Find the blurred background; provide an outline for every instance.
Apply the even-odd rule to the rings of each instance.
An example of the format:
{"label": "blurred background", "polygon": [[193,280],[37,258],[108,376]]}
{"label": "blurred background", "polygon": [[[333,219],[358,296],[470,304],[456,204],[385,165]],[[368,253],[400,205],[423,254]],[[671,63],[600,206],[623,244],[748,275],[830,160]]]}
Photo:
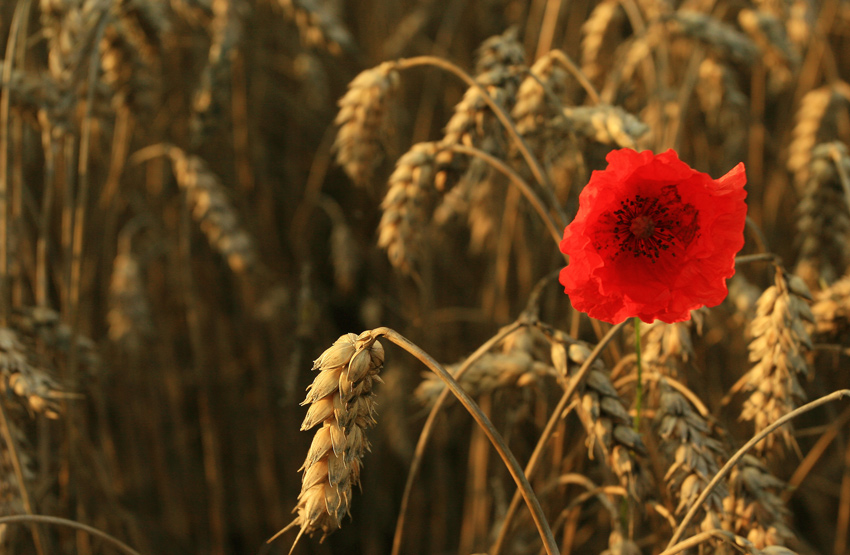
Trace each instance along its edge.
{"label": "blurred background", "polygon": [[[358,74],[387,60],[427,55],[450,61],[471,75],[484,76],[499,40],[514,43],[512,84],[499,84],[506,110],[518,105],[518,86],[534,63],[557,49],[588,77],[585,86],[566,68],[550,83],[568,118],[528,139],[551,180],[560,210],[573,215],[581,187],[613,147],[675,148],[688,164],[717,178],[742,160],[747,166],[750,216],[763,235],[748,230],[745,254],[770,249],[815,290],[835,282],[847,269],[849,216],[837,167],[846,162],[850,122],[850,4],[844,1],[478,0],[5,0],[0,6],[2,93],[0,100],[0,362],[3,378],[0,498],[3,514],[42,513],[92,524],[146,553],[195,554],[288,553],[295,531],[264,548],[264,541],[291,521],[311,433],[299,432],[312,362],[342,334],[386,325],[395,328],[442,362],[456,362],[518,316],[538,280],[564,263],[538,217],[504,179],[471,180],[488,186],[440,190],[439,205],[429,205],[413,268],[395,268],[377,243],[381,206],[395,162],[417,142],[438,141],[468,85],[442,68],[424,65],[406,69],[363,131],[364,158],[335,163],[338,101]],[[408,513],[403,553],[470,553],[488,546],[488,532],[513,490],[497,463],[458,406],[451,406],[439,420]],[[295,553],[388,554],[407,468],[426,410],[412,395],[425,368],[389,346],[383,385],[377,387],[378,418],[351,511],[354,518],[323,542],[303,537]],[[773,275],[765,264],[743,270],[739,301],[714,321],[712,335],[698,343],[694,388],[714,409],[747,366],[743,316]],[[797,514],[814,552],[847,553],[837,507],[849,508],[834,484],[849,471],[841,449],[823,455],[827,467],[810,503]],[[526,459],[553,399],[544,380],[538,387],[506,391],[484,401],[522,460]],[[103,542],[68,528],[14,524],[3,531],[7,553],[113,553]],[[540,301],[542,318],[566,330],[574,320],[559,286],[548,286]],[[532,179],[518,154],[506,148],[489,151]],[[583,320],[571,329],[592,342],[604,330]],[[580,550],[600,552],[608,544],[603,534]],[[790,453],[783,478],[787,479],[799,459]],[[480,472],[479,490],[463,489]],[[471,499],[483,495],[490,500],[484,510]]]}

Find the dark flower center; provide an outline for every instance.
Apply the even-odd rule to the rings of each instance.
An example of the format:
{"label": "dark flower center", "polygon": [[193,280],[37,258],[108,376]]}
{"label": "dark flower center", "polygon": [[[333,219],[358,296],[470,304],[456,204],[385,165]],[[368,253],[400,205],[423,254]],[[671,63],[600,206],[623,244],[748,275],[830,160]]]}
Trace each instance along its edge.
{"label": "dark flower center", "polygon": [[[646,257],[653,263],[674,244],[686,248],[698,234],[697,213],[693,205],[683,203],[674,184],[662,188],[660,197],[652,198],[640,195],[621,201],[619,210],[604,213],[600,219],[602,226],[595,238],[596,247],[615,258],[623,253],[628,252],[635,258]],[[671,256],[676,256],[676,252],[670,252]]]}

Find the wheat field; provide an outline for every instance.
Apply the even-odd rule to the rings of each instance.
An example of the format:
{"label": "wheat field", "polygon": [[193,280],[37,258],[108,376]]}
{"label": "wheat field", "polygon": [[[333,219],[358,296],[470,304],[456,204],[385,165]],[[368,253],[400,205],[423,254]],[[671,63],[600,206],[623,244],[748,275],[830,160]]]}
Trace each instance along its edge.
{"label": "wheat field", "polygon": [[[4,0],[0,10],[0,554],[404,554],[849,554],[850,548],[850,345],[850,4],[845,0],[471,0]],[[674,150],[690,166],[717,178],[741,161],[746,165],[748,222],[724,303],[693,311],[688,322],[611,326],[573,309],[556,276],[565,263],[557,244],[578,209],[579,193],[612,149]]]}

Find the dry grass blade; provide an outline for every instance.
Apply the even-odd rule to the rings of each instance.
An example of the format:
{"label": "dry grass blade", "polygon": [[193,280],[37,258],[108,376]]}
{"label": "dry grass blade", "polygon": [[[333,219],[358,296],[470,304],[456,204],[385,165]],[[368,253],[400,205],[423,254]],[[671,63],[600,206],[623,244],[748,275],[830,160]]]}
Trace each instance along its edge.
{"label": "dry grass blade", "polygon": [[314,362],[313,369],[319,371],[302,404],[310,406],[301,427],[302,431],[321,426],[316,432],[302,469],[302,487],[295,510],[297,517],[269,541],[291,528],[299,528],[298,536],[293,544],[293,549],[302,535],[321,530],[324,536],[340,527],[343,517],[351,511],[352,486],[359,485],[362,456],[371,448],[364,432],[375,423],[375,406],[373,384],[381,380],[378,374],[383,365],[384,351],[380,343],[371,339],[370,331],[360,335],[351,334],[343,335]]}
{"label": "dry grass blade", "polygon": [[[811,299],[808,289],[799,277],[788,274],[777,266],[774,285],[764,291],[757,304],[757,311],[749,330],[753,339],[749,346],[750,360],[756,364],[732,387],[732,392],[741,391],[749,392],[749,397],[744,403],[740,418],[754,422],[756,434],[796,408],[799,402],[805,400],[806,396],[799,379],[809,374],[809,366],[804,356],[806,351],[812,349],[812,342],[803,322],[812,322],[814,318],[807,301]],[[772,450],[776,440],[776,435],[771,435],[756,447],[760,454]],[[789,425],[778,434],[789,446],[794,444],[792,432]]]}
{"label": "dry grass blade", "polygon": [[400,77],[395,62],[385,62],[377,66],[363,71],[349,84],[347,93],[339,101],[339,112],[334,122],[339,128],[333,147],[336,152],[336,160],[356,184],[363,186],[368,185],[374,170],[381,160],[380,144],[387,121],[388,104],[399,85]]}

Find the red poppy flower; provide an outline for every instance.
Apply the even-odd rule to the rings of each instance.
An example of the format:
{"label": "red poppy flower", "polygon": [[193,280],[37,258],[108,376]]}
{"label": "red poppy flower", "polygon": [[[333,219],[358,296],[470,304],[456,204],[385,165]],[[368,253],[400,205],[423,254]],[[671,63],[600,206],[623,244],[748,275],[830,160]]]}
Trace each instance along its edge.
{"label": "red poppy flower", "polygon": [[668,323],[687,320],[692,309],[720,304],[727,294],[726,279],[734,274],[734,257],[744,244],[743,232],[746,214],[745,169],[742,162],[717,181],[679,160],[673,149],[655,156],[651,151],[639,152],[622,148],[607,154],[608,167],[602,171],[595,171],[580,196],[580,207],[574,220],[565,230],[560,250],[570,256],[570,263],[560,272],[560,280],[574,307],[595,318],[615,324],[635,315],[646,323],[658,319]]}

